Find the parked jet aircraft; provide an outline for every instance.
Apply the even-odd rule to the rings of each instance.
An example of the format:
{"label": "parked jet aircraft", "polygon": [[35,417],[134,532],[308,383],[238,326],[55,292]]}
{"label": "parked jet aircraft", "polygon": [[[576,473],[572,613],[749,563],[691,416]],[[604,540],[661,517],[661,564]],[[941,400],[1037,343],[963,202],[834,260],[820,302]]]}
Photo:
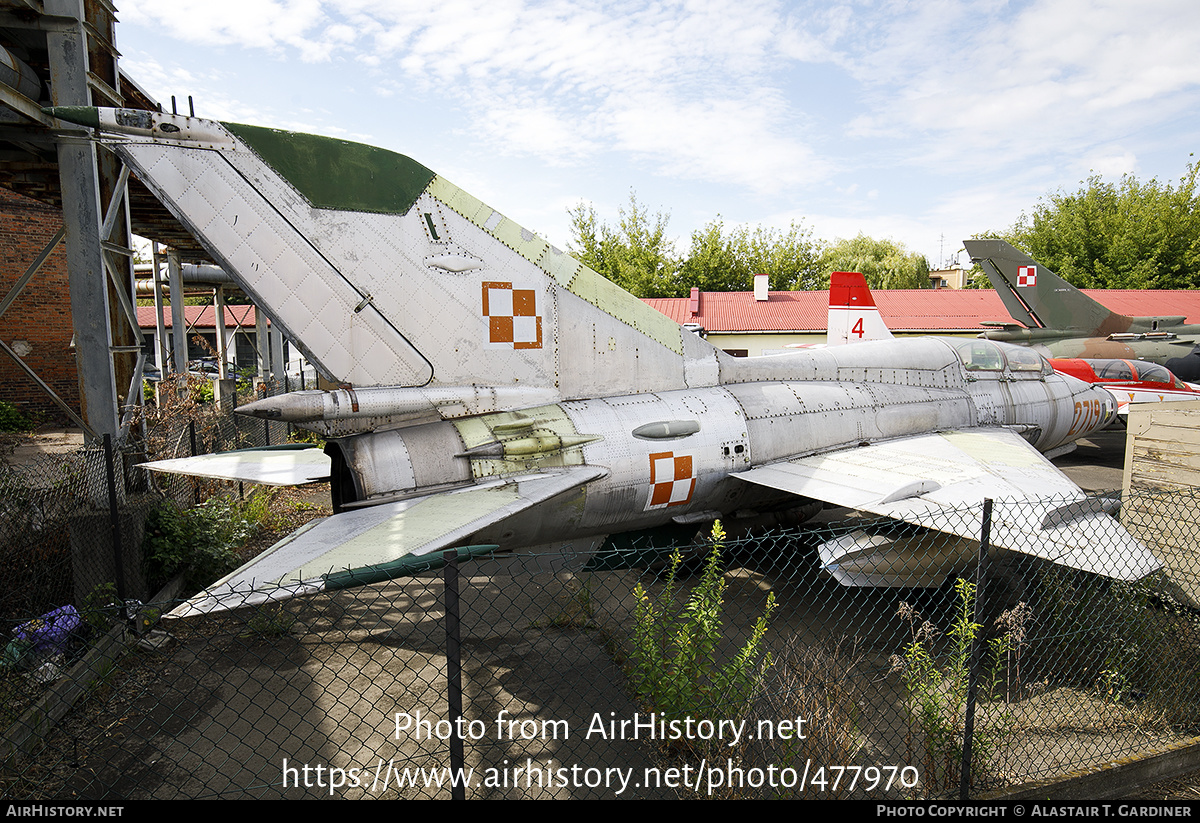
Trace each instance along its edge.
{"label": "parked jet aircraft", "polygon": [[[1052,358],[1048,361],[1055,370],[1109,390],[1116,398],[1119,416],[1126,417],[1130,403],[1164,402],[1200,399],[1200,390],[1185,383],[1163,366],[1152,362],[1114,359]],[[882,319],[863,275],[856,273],[832,272],[829,296],[828,345],[893,338],[890,330]]]}
{"label": "parked jet aircraft", "polygon": [[[387,576],[407,557],[474,542],[510,548],[571,544],[584,555],[613,533],[793,508],[814,500],[836,502],[973,538],[983,497],[1003,498],[991,532],[994,544],[1080,569],[1132,580],[1159,568],[1158,561],[1038,453],[1057,449],[1109,422],[1116,410],[1111,394],[1054,373],[1045,360],[1026,349],[986,341],[902,340],[749,359],[731,358],[422,165],[394,152],[327,138],[146,111],[56,108],[49,113],[96,130],[326,376],[346,385],[334,392],[307,391],[255,402],[241,411],[306,426],[327,436],[327,461],[303,459],[288,474],[293,482],[330,474],[336,514],[288,538],[191,601],[179,614],[230,608]],[[265,454],[218,455],[225,477],[255,480]]]}
{"label": "parked jet aircraft", "polygon": [[988,239],[963,241],[972,261],[981,265],[1014,320],[1023,325],[1012,324],[983,333],[989,339],[1028,345],[1051,357],[1144,360],[1164,365],[1185,382],[1200,382],[1200,324],[1186,324],[1184,316],[1132,317],[1112,312],[1003,240]]}
{"label": "parked jet aircraft", "polygon": [[861,273],[843,272],[831,272],[826,345],[839,345],[851,342],[862,342],[874,340],[892,339],[893,335],[882,318],[864,277]]}
{"label": "parked jet aircraft", "polygon": [[818,349],[850,343],[893,338],[892,334],[882,319],[865,279],[861,273],[841,272],[835,271],[830,274],[829,298],[826,343],[788,343],[783,350],[773,350],[772,354],[785,353],[789,350],[806,349]]}
{"label": "parked jet aircraft", "polygon": [[[860,529],[821,544],[817,549],[823,566],[845,585],[868,586],[940,586],[954,575],[960,575],[970,566],[978,552],[978,541],[968,539],[950,540],[932,535],[897,534],[893,529],[882,530]],[[833,346],[894,338],[880,315],[863,274],[835,272],[831,274],[827,345]],[[1056,370],[1091,383],[1101,383],[1087,365],[1093,362],[1126,362],[1122,361],[1049,360]],[[1125,414],[1122,399],[1128,395],[1113,392],[1120,413]],[[1148,368],[1169,374],[1163,366],[1142,363]],[[1139,391],[1138,401],[1147,401],[1151,395]],[[1028,350],[1024,355],[1032,361],[1039,356]],[[923,555],[937,559],[922,562]],[[1058,364],[1071,364],[1068,368],[1058,368]],[[904,574],[897,574],[896,569],[904,569]]]}
{"label": "parked jet aircraft", "polygon": [[1131,404],[1196,400],[1200,399],[1200,391],[1183,382],[1165,367],[1158,364],[1142,361],[1107,359],[1072,359],[1057,358],[1049,360],[1056,371],[1076,377],[1086,382],[1103,386],[1117,398],[1119,416],[1126,417]]}

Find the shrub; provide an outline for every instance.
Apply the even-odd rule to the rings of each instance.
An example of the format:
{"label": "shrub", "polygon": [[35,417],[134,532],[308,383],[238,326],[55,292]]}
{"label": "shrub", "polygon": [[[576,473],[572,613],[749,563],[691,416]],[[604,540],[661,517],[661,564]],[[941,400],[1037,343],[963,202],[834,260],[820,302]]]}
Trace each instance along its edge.
{"label": "shrub", "polygon": [[11,402],[0,400],[0,432],[26,432],[31,431],[37,426],[37,422],[22,412]]}
{"label": "shrub", "polygon": [[151,511],[147,519],[143,548],[148,577],[153,585],[158,585],[182,572],[186,574],[186,583],[196,591],[236,568],[239,563],[235,549],[256,532],[265,516],[265,505],[253,494],[247,501],[240,501],[226,497],[214,497],[199,506],[185,510],[165,501]]}
{"label": "shrub", "polygon": [[[910,624],[911,638],[902,656],[892,658],[893,670],[900,672],[908,697],[906,707],[924,759],[922,774],[926,792],[953,790],[958,784],[964,744],[971,649],[983,627],[974,621],[975,585],[959,578],[954,585],[958,600],[957,615],[948,633],[949,649],[943,656],[936,652],[938,629],[906,603],[900,603],[899,616]],[[985,765],[1011,733],[1011,714],[1002,707],[983,710],[977,705],[975,732],[973,736],[973,762]],[[984,696],[998,690],[1001,666],[1015,646],[1011,629],[987,642],[990,664],[990,677],[980,690]]]}
{"label": "shrub", "polygon": [[680,606],[676,601],[678,584],[677,575],[683,559],[678,549],[672,554],[665,586],[653,600],[640,582],[634,591],[637,598],[633,644],[630,660],[634,690],[645,705],[669,722],[690,718],[697,720],[734,719],[745,716],[773,660],[762,648],[770,617],[775,607],[774,593],[769,594],[764,614],[756,620],[749,637],[728,663],[718,665],[718,647],[724,636],[722,609],[726,585],[720,558],[724,536],[719,521],[713,527],[711,548],[701,579]]}
{"label": "shrub", "polygon": [[1169,582],[1156,575],[1137,581],[1118,581],[1054,566],[1042,574],[1040,590],[1042,620],[1030,644],[1038,650],[1035,677],[1093,692],[1115,703],[1137,708],[1145,721],[1164,722],[1181,730],[1200,729],[1200,613],[1174,598]]}
{"label": "shrub", "polygon": [[119,617],[121,606],[115,584],[111,582],[105,582],[96,585],[84,599],[82,616],[94,634],[102,634],[110,628]]}

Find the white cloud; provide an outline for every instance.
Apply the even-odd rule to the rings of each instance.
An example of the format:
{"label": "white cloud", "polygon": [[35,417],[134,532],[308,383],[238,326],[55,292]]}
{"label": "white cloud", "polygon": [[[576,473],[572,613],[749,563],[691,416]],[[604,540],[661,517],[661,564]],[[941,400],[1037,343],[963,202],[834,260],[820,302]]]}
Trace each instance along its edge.
{"label": "white cloud", "polygon": [[483,122],[483,128],[497,143],[511,148],[512,153],[526,153],[550,159],[552,164],[559,165],[576,160],[596,152],[600,148],[587,124],[550,107],[540,104],[514,105],[509,101],[499,101],[488,107]]}
{"label": "white cloud", "polygon": [[648,94],[612,107],[610,123],[615,148],[643,157],[658,173],[675,178],[739,184],[760,192],[776,191],[783,187],[811,183],[828,175],[828,166],[800,141],[790,137],[772,105],[755,100],[713,98],[684,101],[665,95]]}
{"label": "white cloud", "polygon": [[230,45],[263,49],[278,53],[286,47],[296,48],[303,60],[326,60],[335,41],[323,41],[319,30],[314,37],[312,31],[326,19],[321,0],[130,0],[121,5],[121,19],[127,23],[163,27],[167,33],[180,39],[217,46]]}
{"label": "white cloud", "polygon": [[[684,235],[715,215],[826,215],[823,233],[892,235],[931,257],[941,237],[1005,227],[1050,190],[1073,186],[1089,174],[1163,173],[1155,163],[1178,151],[1177,175],[1199,136],[1200,7],[1190,0],[876,0],[756,0],[734,5],[722,0],[454,0],[430,4],[390,0],[122,0],[122,21],[208,48],[214,59],[179,70],[159,51],[153,61],[134,52],[122,62],[153,93],[202,88],[205,115],[343,135],[350,121],[413,150],[435,148],[433,161],[498,193],[539,186],[615,201],[629,186],[697,224],[672,226]],[[295,104],[330,92],[286,88],[292,72],[313,83],[326,68],[359,109],[326,98],[327,111],[302,111]],[[272,73],[254,85],[238,79],[223,57],[269,62]],[[496,202],[538,203],[524,191]],[[523,175],[518,185],[503,176],[511,167]],[[383,107],[363,117],[372,100]]]}
{"label": "white cloud", "polygon": [[251,0],[247,3],[218,2],[217,6],[161,0],[137,0],[130,9],[133,20],[167,26],[174,36],[206,43],[229,42],[274,53],[291,48],[304,60],[322,60],[336,54],[351,57],[369,72],[392,73],[375,84],[394,95],[401,86],[456,98],[465,109],[482,113],[476,132],[506,154],[533,153],[555,166],[574,163],[607,147],[639,156],[657,173],[718,182],[737,181],[755,190],[806,183],[825,175],[825,166],[807,145],[777,81],[780,45],[776,30],[789,30],[776,3],[765,0],[740,6],[734,15],[721,1],[672,4],[502,0],[451,0],[429,5],[363,0]]}
{"label": "white cloud", "polygon": [[1128,174],[1133,174],[1137,171],[1138,165],[1136,156],[1131,152],[1126,151],[1119,153],[1104,153],[1085,160],[1089,173],[1093,173],[1109,179],[1118,178]]}
{"label": "white cloud", "polygon": [[[1200,85],[1200,64],[1190,57],[1200,50],[1200,8],[1188,0],[1151,0],[1135,4],[1112,0],[1045,0],[1022,4],[944,2],[921,7],[923,12],[881,24],[879,48],[869,53],[851,54],[847,61],[856,75],[872,93],[872,106],[851,123],[852,135],[896,138],[909,134],[915,156],[922,156],[928,164],[977,162],[980,152],[1002,152],[1006,161],[1043,155],[1087,151],[1099,134],[1143,129],[1150,122],[1193,105]],[[956,27],[969,9],[975,25]]]}

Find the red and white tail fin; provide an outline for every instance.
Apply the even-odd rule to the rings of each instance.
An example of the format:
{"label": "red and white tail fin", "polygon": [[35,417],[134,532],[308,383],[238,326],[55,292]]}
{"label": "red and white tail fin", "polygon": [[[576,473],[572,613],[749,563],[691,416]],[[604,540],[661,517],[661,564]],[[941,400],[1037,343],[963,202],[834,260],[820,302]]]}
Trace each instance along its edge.
{"label": "red and white tail fin", "polygon": [[830,278],[827,343],[831,346],[871,340],[892,339],[893,335],[882,320],[864,276],[860,273],[842,272],[833,272]]}

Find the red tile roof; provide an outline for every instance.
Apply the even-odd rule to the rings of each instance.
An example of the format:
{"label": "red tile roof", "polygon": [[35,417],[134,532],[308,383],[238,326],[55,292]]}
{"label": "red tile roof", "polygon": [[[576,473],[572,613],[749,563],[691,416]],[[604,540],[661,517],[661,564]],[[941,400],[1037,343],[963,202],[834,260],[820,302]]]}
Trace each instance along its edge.
{"label": "red tile roof", "polygon": [[[215,308],[211,305],[197,306],[184,306],[185,321],[188,327],[213,329],[216,324]],[[255,307],[250,305],[226,305],[225,310],[225,321],[227,328],[239,325],[252,328],[256,325]],[[138,327],[145,329],[155,328],[155,314],[153,306],[137,306]],[[167,329],[173,327],[170,307],[163,307],[164,324]]]}
{"label": "red tile roof", "polygon": [[[828,291],[799,291],[795,292],[770,292],[768,302],[755,302],[753,292],[704,292],[699,295],[698,312],[690,311],[689,304],[694,298],[648,298],[643,301],[679,323],[697,323],[711,332],[825,332],[827,324]],[[871,292],[883,318],[892,331],[935,332],[978,331],[984,322],[1013,322],[997,293],[990,289],[922,289],[918,290],[878,290]],[[1083,290],[1086,294],[1116,312],[1136,316],[1187,316],[1200,323],[1200,290]]]}

